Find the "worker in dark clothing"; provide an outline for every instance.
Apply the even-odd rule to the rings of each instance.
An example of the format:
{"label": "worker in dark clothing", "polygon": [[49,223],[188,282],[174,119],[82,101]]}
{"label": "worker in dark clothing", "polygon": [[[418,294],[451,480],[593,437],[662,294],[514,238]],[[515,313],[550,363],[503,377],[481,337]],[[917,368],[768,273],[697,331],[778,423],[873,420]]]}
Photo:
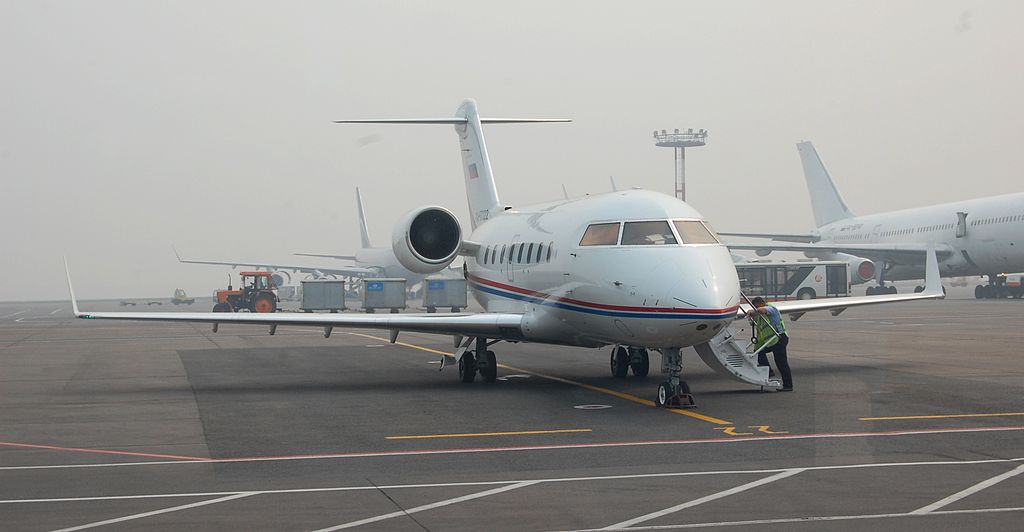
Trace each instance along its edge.
{"label": "worker in dark clothing", "polygon": [[767,305],[763,297],[757,297],[752,300],[753,308],[747,314],[754,324],[756,347],[767,346],[758,354],[758,365],[763,366],[769,366],[766,353],[773,353],[776,365],[782,378],[782,386],[781,391],[793,391],[793,384],[791,371],[788,363],[787,350],[789,340],[781,314],[777,308],[771,305]]}

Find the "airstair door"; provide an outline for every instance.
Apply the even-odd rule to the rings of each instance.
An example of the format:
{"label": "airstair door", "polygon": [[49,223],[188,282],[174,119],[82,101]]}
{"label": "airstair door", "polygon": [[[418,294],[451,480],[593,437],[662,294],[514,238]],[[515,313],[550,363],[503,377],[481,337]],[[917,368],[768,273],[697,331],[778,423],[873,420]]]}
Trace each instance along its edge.
{"label": "airstair door", "polygon": [[713,338],[708,342],[694,346],[695,350],[703,361],[710,367],[720,373],[731,377],[739,381],[765,388],[776,389],[781,387],[781,382],[774,380],[769,380],[769,367],[757,365],[757,353],[747,353],[744,340],[737,338],[737,333],[731,325],[723,329]]}

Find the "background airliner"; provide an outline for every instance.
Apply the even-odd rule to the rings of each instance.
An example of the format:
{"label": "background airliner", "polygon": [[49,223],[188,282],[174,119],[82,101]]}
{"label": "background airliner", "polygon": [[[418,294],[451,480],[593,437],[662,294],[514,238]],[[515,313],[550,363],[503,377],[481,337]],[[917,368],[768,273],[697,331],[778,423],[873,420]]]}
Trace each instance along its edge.
{"label": "background airliner", "polygon": [[776,242],[760,244],[728,243],[731,249],[755,250],[762,256],[775,250],[804,252],[808,257],[849,262],[854,283],[876,280],[878,287],[869,287],[867,293],[896,293],[895,286],[885,286],[884,281],[922,279],[925,273],[925,250],[933,246],[940,260],[940,269],[943,276],[988,275],[989,284],[976,286],[976,297],[991,297],[996,294],[995,281],[998,273],[1024,271],[1024,192],[861,216],[855,216],[848,208],[812,144],[805,141],[797,144],[814,214],[817,229],[805,234],[778,234],[721,232],[723,236],[770,238]]}
{"label": "background airliner", "polygon": [[[499,200],[481,124],[555,122],[567,120],[480,118],[474,100],[465,100],[452,118],[364,120],[342,122],[429,124],[452,124],[459,138],[470,214],[471,235],[465,239],[458,219],[442,206],[422,206],[411,211],[393,228],[392,248],[400,263],[415,273],[439,272],[462,254],[474,297],[488,312],[457,315],[420,314],[386,315],[204,313],[80,312],[68,277],[74,312],[78,318],[206,322],[253,324],[268,326],[272,335],[279,325],[318,326],[329,336],[334,327],[388,329],[393,342],[402,330],[453,336],[461,381],[472,382],[479,373],[487,383],[497,379],[496,355],[489,347],[498,342],[530,342],[583,347],[614,346],[609,359],[612,373],[623,378],[630,369],[639,377],[649,372],[648,349],[660,350],[666,381],[659,385],[655,402],[660,406],[692,406],[688,388],[682,380],[682,348],[693,346],[704,361],[722,373],[762,387],[772,387],[766,367],[757,366],[755,357],[746,354],[730,324],[745,313],[736,270],[728,251],[693,207],[668,195],[644,190],[621,191],[517,208],[503,205]],[[923,293],[780,302],[775,305],[784,313],[796,314],[829,308],[834,315],[851,306],[942,297],[935,252],[929,251],[927,288]]]}
{"label": "background airliner", "polygon": [[424,275],[410,271],[400,263],[391,247],[374,247],[370,238],[361,193],[357,186],[356,191],[357,211],[361,240],[361,248],[351,255],[296,253],[296,255],[329,258],[350,261],[355,265],[341,265],[328,267],[305,265],[293,265],[254,261],[207,260],[184,259],[178,254],[178,262],[196,264],[237,266],[246,266],[264,269],[273,272],[272,277],[276,287],[292,283],[292,273],[300,272],[310,274],[316,277],[326,276],[355,277],[385,277],[406,279],[408,288],[415,291],[418,285],[422,282]]}

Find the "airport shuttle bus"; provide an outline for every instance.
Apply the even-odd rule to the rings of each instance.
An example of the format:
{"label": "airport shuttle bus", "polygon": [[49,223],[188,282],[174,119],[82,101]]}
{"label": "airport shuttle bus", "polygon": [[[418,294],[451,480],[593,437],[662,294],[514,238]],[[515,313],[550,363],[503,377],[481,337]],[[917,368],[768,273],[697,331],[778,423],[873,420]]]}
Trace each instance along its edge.
{"label": "airport shuttle bus", "polygon": [[760,296],[769,301],[777,301],[799,299],[805,300],[810,299],[848,296],[850,291],[849,264],[844,261],[811,261],[807,262],[761,262],[736,264],[742,292],[750,298]]}

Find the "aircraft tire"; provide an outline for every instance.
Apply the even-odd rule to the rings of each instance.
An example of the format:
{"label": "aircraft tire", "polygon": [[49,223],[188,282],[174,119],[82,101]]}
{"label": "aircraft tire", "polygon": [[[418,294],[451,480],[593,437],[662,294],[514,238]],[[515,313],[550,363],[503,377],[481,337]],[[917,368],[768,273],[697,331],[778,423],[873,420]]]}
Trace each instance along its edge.
{"label": "aircraft tire", "polygon": [[471,352],[468,351],[460,357],[458,365],[460,380],[464,383],[472,383],[475,379],[477,370],[475,361]]}
{"label": "aircraft tire", "polygon": [[974,292],[975,298],[977,299],[981,299],[985,298],[985,291],[983,285],[976,285]]}
{"label": "aircraft tire", "polygon": [[629,355],[625,347],[617,346],[611,351],[610,362],[610,367],[612,375],[617,378],[623,378],[627,376],[629,369]]}
{"label": "aircraft tire", "polygon": [[672,395],[672,391],[670,383],[664,382],[659,385],[655,400],[655,406],[664,408],[668,403],[669,399]]}
{"label": "aircraft tire", "polygon": [[480,369],[481,375],[485,383],[492,383],[496,381],[497,375],[497,366],[495,352],[488,350],[485,353],[486,366]]}
{"label": "aircraft tire", "polygon": [[920,286],[915,286],[914,291],[916,293],[920,293],[924,291],[924,287],[919,285]]}

